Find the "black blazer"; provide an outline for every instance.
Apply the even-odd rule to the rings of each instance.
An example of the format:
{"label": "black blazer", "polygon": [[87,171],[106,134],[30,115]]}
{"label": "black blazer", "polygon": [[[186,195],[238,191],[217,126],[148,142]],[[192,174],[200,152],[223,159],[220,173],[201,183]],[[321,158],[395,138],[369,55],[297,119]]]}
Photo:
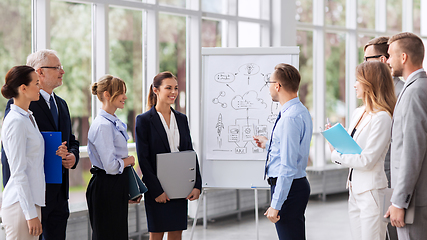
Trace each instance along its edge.
{"label": "black blazer", "polygon": [[[77,141],[72,133],[71,121],[68,107],[66,101],[54,94],[58,110],[58,118],[59,130],[55,125],[51,112],[45,100],[41,95],[38,101],[31,102],[29,108],[32,112],[40,131],[60,131],[62,134],[62,141],[67,141],[67,150],[75,155],[76,161],[72,169],[76,168],[79,160],[79,142]],[[63,172],[62,184],[46,184],[46,203],[56,199],[57,196],[60,192],[62,186],[62,192],[66,197],[67,200],[69,196],[69,170],[63,167],[62,166]],[[2,160],[3,168],[9,169],[8,163],[3,148],[2,150]],[[10,110],[10,105],[14,101],[12,99],[8,101],[5,112],[5,116]],[[10,172],[7,176],[3,175],[3,185],[5,186],[10,176]]]}
{"label": "black blazer", "polygon": [[[157,177],[156,154],[163,153],[169,153],[171,152],[166,132],[159,116],[154,106],[150,110],[137,116],[136,120],[135,135],[137,152],[139,164],[143,174],[142,179],[146,185],[151,196],[155,198],[162,194],[164,192]],[[179,151],[192,150],[193,149],[188,122],[186,115],[178,112],[171,108],[175,116],[180,136]],[[197,162],[196,171],[196,177],[195,188],[201,189],[201,178],[198,160]]]}

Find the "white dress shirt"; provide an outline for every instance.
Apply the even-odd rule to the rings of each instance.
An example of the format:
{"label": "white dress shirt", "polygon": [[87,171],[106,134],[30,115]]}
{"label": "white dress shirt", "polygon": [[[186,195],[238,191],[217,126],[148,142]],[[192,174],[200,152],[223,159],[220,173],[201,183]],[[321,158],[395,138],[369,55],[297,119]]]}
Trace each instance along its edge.
{"label": "white dress shirt", "polygon": [[171,110],[170,122],[170,126],[169,128],[163,116],[159,111],[158,113],[159,115],[167,135],[168,140],[171,152],[179,152],[179,146],[180,138],[179,131],[174,113]]}
{"label": "white dress shirt", "polygon": [[50,98],[52,95],[53,100],[55,103],[57,109],[57,113],[58,111],[56,100],[54,96],[54,95],[53,91],[51,94],[49,94],[45,91],[41,89],[40,92],[40,94],[46,102],[48,107],[49,107],[49,109],[51,108],[50,103]]}
{"label": "white dress shirt", "polygon": [[3,193],[3,197],[2,208],[5,208],[17,202],[19,202],[27,221],[38,216],[35,205],[41,206],[45,206],[45,186],[44,163],[44,140],[32,115],[31,111],[26,111],[13,104],[10,106],[10,111],[4,120],[1,133],[4,150],[7,157],[10,168],[11,175]]}

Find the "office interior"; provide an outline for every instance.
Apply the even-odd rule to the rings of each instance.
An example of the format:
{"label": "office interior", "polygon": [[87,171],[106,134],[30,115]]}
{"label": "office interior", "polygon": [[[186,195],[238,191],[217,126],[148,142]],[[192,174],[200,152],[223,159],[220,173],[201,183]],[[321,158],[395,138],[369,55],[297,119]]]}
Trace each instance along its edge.
{"label": "office interior", "polygon": [[[170,71],[178,77],[179,93],[174,108],[188,116],[193,143],[196,152],[202,149],[201,128],[203,124],[201,103],[203,74],[201,49],[206,47],[229,48],[248,48],[299,46],[299,70],[302,77],[299,94],[300,99],[310,112],[313,120],[313,134],[307,171],[314,199],[327,202],[327,195],[345,193],[345,183],[348,170],[331,164],[327,144],[320,132],[328,117],[331,122],[347,126],[353,110],[362,103],[357,100],[354,88],[356,66],[363,61],[363,47],[370,39],[380,36],[391,36],[400,32],[413,32],[427,42],[427,16],[420,13],[427,12],[427,2],[420,0],[181,0],[0,0],[0,80],[3,85],[6,72],[13,66],[26,64],[26,58],[31,52],[43,49],[53,49],[57,51],[65,70],[63,85],[54,91],[68,102],[73,126],[73,132],[80,142],[81,160],[77,169],[70,172],[70,207],[72,211],[67,232],[69,239],[86,239],[90,234],[84,195],[90,176],[90,163],[86,150],[88,129],[100,106],[100,102],[91,94],[89,86],[107,73],[123,78],[128,86],[126,106],[116,114],[127,124],[130,138],[128,146],[130,154],[136,156],[133,130],[136,116],[146,111],[147,93],[154,76],[161,71]],[[238,218],[255,208],[253,191],[249,189],[206,189],[205,199],[198,211],[198,228],[203,229],[210,224],[208,220],[232,215]],[[130,207],[130,239],[142,239],[147,232],[144,208],[142,204]],[[257,208],[268,206],[269,194],[268,190],[259,190]],[[195,218],[198,201],[189,204],[189,219]],[[7,100],[0,97],[0,116],[2,119]]]}

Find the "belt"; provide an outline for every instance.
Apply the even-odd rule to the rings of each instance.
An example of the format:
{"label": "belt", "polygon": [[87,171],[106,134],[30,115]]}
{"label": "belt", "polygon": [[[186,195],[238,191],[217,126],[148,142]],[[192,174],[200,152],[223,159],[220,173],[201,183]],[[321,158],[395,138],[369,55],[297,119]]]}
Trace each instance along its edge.
{"label": "belt", "polygon": [[272,186],[276,185],[277,180],[277,176],[276,178],[271,178],[271,177],[267,179],[268,184]]}
{"label": "belt", "polygon": [[93,166],[90,170],[91,173],[94,174],[106,174],[105,170],[102,169],[95,166]]}
{"label": "belt", "polygon": [[[271,177],[267,179],[268,184],[272,186],[275,186],[277,181],[277,177],[275,178],[271,178]],[[306,177],[301,177],[303,178],[294,179],[293,181],[299,180],[306,179]]]}

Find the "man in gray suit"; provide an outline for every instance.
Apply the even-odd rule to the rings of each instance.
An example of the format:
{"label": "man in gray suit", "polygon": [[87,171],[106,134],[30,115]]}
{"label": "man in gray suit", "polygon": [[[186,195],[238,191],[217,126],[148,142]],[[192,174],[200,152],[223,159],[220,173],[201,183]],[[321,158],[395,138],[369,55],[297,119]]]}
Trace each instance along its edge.
{"label": "man in gray suit", "polygon": [[[389,58],[388,50],[389,46],[388,41],[389,37],[382,36],[370,40],[364,47],[364,61],[378,61],[386,63]],[[390,148],[385,157],[384,165],[384,169],[388,182],[388,187],[391,188],[390,164]],[[395,88],[395,94],[397,98],[404,86],[404,82],[397,76],[393,76],[393,80]],[[393,240],[397,240],[397,233],[396,228],[389,223],[387,226],[388,232],[386,239]]]}
{"label": "man in gray suit", "polygon": [[[387,62],[391,65],[392,76],[403,76],[405,83],[404,87],[397,101],[393,116],[391,154],[391,180],[394,191],[391,200],[392,204],[389,208],[385,216],[390,218],[392,225],[397,227],[398,236],[400,240],[406,240],[425,239],[427,232],[427,128],[427,76],[422,66],[424,55],[424,46],[422,40],[414,34],[410,33],[400,33],[390,38],[388,42],[390,46],[388,52],[390,56]],[[408,207],[411,201],[415,201],[415,214],[414,223],[406,226],[404,220],[405,211]]]}

